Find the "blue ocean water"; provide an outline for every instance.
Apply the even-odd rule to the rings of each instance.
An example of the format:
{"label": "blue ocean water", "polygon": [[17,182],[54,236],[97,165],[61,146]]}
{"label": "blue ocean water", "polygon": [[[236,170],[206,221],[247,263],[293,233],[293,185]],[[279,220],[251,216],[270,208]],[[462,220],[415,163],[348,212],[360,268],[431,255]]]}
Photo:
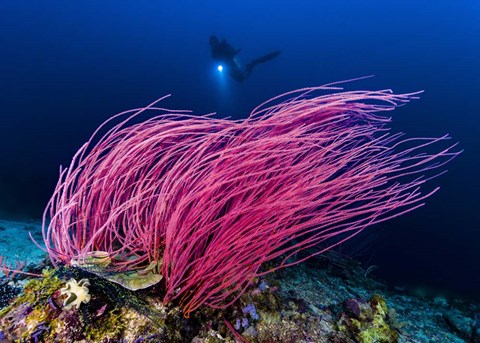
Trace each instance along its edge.
{"label": "blue ocean water", "polygon": [[[480,3],[476,1],[260,1],[227,2],[215,1],[179,1],[175,2],[127,1],[40,2],[1,0],[0,5],[0,146],[2,150],[0,165],[0,212],[4,218],[15,217],[39,218],[57,179],[58,166],[67,164],[73,154],[103,120],[120,111],[144,105],[166,94],[174,94],[164,105],[173,108],[190,109],[199,114],[214,112],[223,117],[243,118],[258,104],[271,97],[289,90],[374,74],[374,78],[346,85],[347,89],[378,89],[391,88],[398,92],[425,90],[420,99],[393,113],[395,130],[405,131],[410,136],[437,136],[449,132],[465,152],[448,166],[449,172],[433,182],[442,188],[422,209],[382,225],[378,228],[382,232],[372,250],[370,263],[378,266],[377,273],[394,285],[427,288],[439,291],[480,296],[480,181],[479,102],[480,80]],[[274,50],[282,50],[278,58],[255,69],[250,78],[240,84],[218,72],[210,56],[208,40],[212,34],[225,38],[234,46],[242,49],[239,55],[242,64]]]}

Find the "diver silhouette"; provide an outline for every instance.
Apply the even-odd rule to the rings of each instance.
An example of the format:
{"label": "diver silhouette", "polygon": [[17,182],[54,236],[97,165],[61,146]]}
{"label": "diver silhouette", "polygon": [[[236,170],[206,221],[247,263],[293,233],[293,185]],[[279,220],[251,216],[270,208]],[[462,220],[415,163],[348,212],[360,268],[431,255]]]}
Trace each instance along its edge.
{"label": "diver silhouette", "polygon": [[251,61],[243,67],[238,62],[236,58],[241,49],[236,49],[228,43],[225,39],[219,40],[216,36],[212,35],[210,38],[209,42],[211,49],[211,55],[214,60],[223,64],[231,77],[238,82],[242,82],[250,76],[255,66],[261,63],[264,63],[273,59],[279,55],[281,51],[275,51],[258,58]]}

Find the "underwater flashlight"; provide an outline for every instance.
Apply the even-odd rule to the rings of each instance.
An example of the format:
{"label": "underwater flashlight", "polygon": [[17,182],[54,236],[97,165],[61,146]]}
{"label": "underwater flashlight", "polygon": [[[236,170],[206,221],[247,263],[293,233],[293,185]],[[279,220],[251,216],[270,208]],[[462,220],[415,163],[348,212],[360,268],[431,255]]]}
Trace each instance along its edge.
{"label": "underwater flashlight", "polygon": [[217,70],[220,72],[224,71],[223,70],[223,66],[222,65],[218,65]]}

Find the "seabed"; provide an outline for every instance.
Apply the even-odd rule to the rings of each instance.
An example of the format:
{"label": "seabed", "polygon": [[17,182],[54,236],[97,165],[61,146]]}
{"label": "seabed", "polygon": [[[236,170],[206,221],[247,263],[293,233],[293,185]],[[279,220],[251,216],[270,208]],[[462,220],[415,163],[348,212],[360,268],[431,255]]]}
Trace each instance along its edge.
{"label": "seabed", "polygon": [[256,279],[250,289],[232,306],[222,311],[204,307],[194,312],[189,318],[185,318],[177,304],[163,305],[160,299],[161,286],[154,286],[144,290],[134,292],[78,268],[53,268],[42,251],[31,242],[28,231],[40,242],[40,223],[0,221],[0,253],[9,265],[15,266],[15,261],[27,262],[24,271],[43,274],[42,278],[18,275],[0,278],[0,342],[189,342],[198,343],[231,342],[337,342],[480,342],[480,304],[466,300],[412,295],[390,288],[361,267],[357,262],[334,253],[328,253],[291,268],[280,270],[264,278]]}

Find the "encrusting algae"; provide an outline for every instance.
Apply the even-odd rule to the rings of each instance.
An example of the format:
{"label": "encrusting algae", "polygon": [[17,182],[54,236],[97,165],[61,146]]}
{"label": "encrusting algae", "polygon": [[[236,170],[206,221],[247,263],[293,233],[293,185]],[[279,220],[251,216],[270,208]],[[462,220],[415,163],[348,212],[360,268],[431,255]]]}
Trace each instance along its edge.
{"label": "encrusting algae", "polygon": [[344,342],[340,339],[350,338],[359,343],[394,343],[398,342],[399,336],[395,328],[393,327],[389,317],[389,312],[384,299],[379,295],[375,294],[369,301],[364,301],[357,299],[347,299],[344,303],[344,307],[345,311],[341,314],[340,318],[337,323],[339,334],[336,342]]}

